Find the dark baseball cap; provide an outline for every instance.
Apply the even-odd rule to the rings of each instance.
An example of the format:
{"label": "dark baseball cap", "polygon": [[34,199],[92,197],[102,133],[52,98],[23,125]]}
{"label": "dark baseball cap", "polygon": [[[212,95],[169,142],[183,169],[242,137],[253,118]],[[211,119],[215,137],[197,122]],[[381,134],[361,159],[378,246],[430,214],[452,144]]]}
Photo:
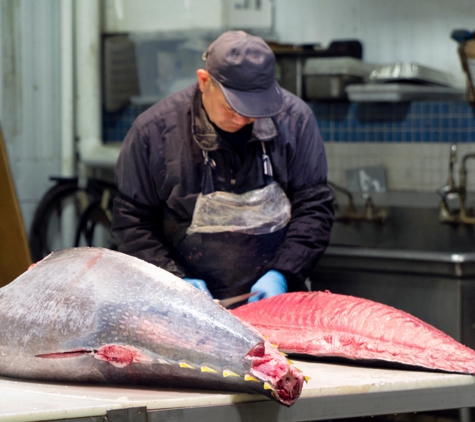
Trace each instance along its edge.
{"label": "dark baseball cap", "polygon": [[282,91],[275,79],[275,55],[262,38],[248,34],[243,31],[228,31],[219,36],[209,47],[204,56],[206,63],[206,69],[219,85],[227,101],[235,112],[245,117],[257,118],[270,117],[275,115],[283,109],[283,98]]}

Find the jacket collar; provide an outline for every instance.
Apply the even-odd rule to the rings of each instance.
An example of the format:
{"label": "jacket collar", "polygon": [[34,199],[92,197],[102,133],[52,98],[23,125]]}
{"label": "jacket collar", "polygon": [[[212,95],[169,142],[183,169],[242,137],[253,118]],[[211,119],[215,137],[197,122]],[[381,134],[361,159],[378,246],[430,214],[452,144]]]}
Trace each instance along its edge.
{"label": "jacket collar", "polygon": [[[197,84],[193,97],[191,110],[192,124],[191,130],[194,139],[202,150],[211,151],[221,148],[220,139],[213,126],[209,120],[202,104],[201,92]],[[263,118],[255,121],[253,125],[253,137],[260,141],[267,141],[277,137],[277,129],[272,118]]]}

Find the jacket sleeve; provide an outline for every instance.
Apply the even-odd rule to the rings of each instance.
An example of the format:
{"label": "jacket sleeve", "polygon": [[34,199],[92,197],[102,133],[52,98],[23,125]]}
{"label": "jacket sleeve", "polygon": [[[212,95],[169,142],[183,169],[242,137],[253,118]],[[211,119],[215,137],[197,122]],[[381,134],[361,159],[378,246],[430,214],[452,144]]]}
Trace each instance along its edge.
{"label": "jacket sleeve", "polygon": [[180,277],[185,277],[185,271],[174,260],[167,246],[161,225],[162,217],[162,209],[161,204],[156,194],[156,186],[153,186],[149,168],[149,154],[148,135],[143,133],[133,126],[125,138],[116,166],[116,178],[119,194],[114,200],[112,226],[111,228],[119,251],[137,257],[164,269]]}
{"label": "jacket sleeve", "polygon": [[304,117],[299,125],[291,156],[287,158],[288,174],[288,181],[287,194],[290,200],[292,209],[292,215],[287,229],[286,238],[279,248],[274,258],[268,265],[268,269],[274,269],[282,273],[286,278],[290,291],[301,289],[310,271],[316,264],[328,246],[334,217],[334,198],[332,190],[327,186],[327,166],[324,146],[313,113],[309,112]]}

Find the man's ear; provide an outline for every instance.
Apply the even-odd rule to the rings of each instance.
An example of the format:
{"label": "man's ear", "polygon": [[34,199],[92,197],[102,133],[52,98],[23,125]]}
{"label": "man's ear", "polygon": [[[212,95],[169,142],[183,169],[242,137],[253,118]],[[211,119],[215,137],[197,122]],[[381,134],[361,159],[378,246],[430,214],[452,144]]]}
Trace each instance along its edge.
{"label": "man's ear", "polygon": [[210,77],[209,72],[203,69],[198,69],[197,72],[197,78],[200,90],[202,92],[204,91],[206,83],[209,81]]}

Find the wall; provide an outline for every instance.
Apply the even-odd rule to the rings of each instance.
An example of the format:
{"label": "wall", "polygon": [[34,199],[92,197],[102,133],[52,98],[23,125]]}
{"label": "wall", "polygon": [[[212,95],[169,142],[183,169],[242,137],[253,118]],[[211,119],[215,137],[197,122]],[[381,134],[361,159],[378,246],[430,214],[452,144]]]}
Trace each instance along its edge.
{"label": "wall", "polygon": [[447,71],[453,74],[459,86],[464,86],[465,82],[456,51],[457,43],[449,37],[453,29],[463,29],[474,30],[475,8],[472,0],[351,0],[295,0],[291,2],[284,0],[276,0],[275,19],[275,27],[281,42],[302,43],[320,42],[325,47],[332,39],[359,39],[363,43],[364,59],[369,62],[379,64],[393,63],[399,61],[413,61]]}
{"label": "wall", "polygon": [[48,176],[60,174],[61,157],[60,120],[61,105],[60,100],[60,0],[27,1],[23,0],[0,0],[0,121],[4,136],[12,173],[26,228],[28,229],[37,203],[50,184]]}
{"label": "wall", "polygon": [[[455,86],[465,89],[466,81],[457,53],[457,43],[449,37],[453,29],[463,29],[474,30],[475,8],[472,0],[434,0],[424,1],[402,0],[295,0],[291,2],[284,0],[276,0],[275,26],[279,41],[298,44],[320,42],[324,48],[331,40],[360,39],[363,45],[363,57],[365,61],[378,64],[386,64],[401,61],[412,61],[449,72],[453,77]],[[383,117],[376,112],[378,105],[368,108],[379,120],[377,125],[357,112],[358,104],[345,107],[320,105],[316,114],[325,140],[329,166],[329,178],[339,184],[346,185],[345,170],[356,167],[382,165],[386,168],[388,187],[393,190],[413,190],[431,192],[446,183],[448,175],[450,142],[459,142],[459,161],[465,153],[475,152],[475,112],[465,102],[434,105],[414,104],[401,104],[397,116],[394,109]],[[475,188],[475,166],[469,161],[469,188]],[[391,105],[382,105],[382,109],[391,110]]]}
{"label": "wall", "polygon": [[[0,0],[0,119],[25,223],[28,229],[37,202],[50,184],[48,177],[61,172],[60,19],[61,0]],[[472,0],[292,0],[275,0],[275,29],[280,42],[307,43],[320,43],[324,46],[332,39],[359,38],[363,41],[365,59],[372,62],[391,62],[395,60],[416,60],[421,63],[451,71],[461,85],[465,84],[456,53],[456,43],[450,39],[450,31],[455,28],[473,29],[475,10]],[[388,167],[390,188],[432,191],[444,181],[447,173],[448,143],[442,140],[422,143],[407,141],[396,144],[388,142],[375,143],[364,141],[353,142],[337,141],[330,132],[326,142],[332,179],[344,182],[344,170],[349,166],[382,163]],[[224,15],[223,0],[184,0],[175,2],[154,0],[103,0],[104,7],[115,8],[115,21],[107,21],[107,30],[127,31],[128,25],[138,26],[145,30],[182,29],[186,27],[210,27],[215,29],[229,21]],[[472,150],[472,141],[460,145],[460,150]],[[153,8],[154,14],[140,12],[145,8]]]}
{"label": "wall", "polygon": [[104,20],[104,31],[110,33],[136,31],[144,32],[149,31],[153,32],[158,31],[192,29],[211,29],[220,28],[223,24],[222,0],[184,0],[172,1],[140,0],[103,0]]}

